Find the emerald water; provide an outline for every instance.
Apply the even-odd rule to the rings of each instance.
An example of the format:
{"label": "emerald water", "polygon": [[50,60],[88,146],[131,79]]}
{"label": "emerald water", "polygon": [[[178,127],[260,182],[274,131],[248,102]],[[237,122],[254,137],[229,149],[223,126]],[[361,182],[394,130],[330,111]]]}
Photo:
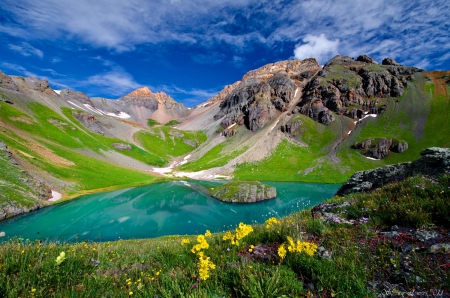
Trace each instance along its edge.
{"label": "emerald water", "polygon": [[70,241],[83,240],[103,241],[138,238],[150,238],[166,235],[203,233],[208,229],[212,232],[217,232],[232,229],[240,222],[249,223],[261,223],[271,216],[282,217],[294,212],[313,206],[332,197],[340,185],[281,182],[264,182],[277,188],[277,198],[271,200],[250,204],[233,204],[221,202],[207,195],[206,188],[216,186],[224,182],[212,181],[176,181],[89,195],[69,202],[44,208],[37,211],[15,217],[0,224],[0,231],[4,231],[7,237],[11,238],[15,236],[30,240],[45,239]]}

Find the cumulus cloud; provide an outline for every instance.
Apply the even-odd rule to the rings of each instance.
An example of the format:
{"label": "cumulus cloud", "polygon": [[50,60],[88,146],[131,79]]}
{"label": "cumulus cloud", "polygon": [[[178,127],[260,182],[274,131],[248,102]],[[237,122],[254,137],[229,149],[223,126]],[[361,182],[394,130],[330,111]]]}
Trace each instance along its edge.
{"label": "cumulus cloud", "polygon": [[323,64],[327,62],[330,58],[338,54],[339,39],[333,40],[328,40],[324,33],[317,36],[307,34],[303,39],[304,44],[300,44],[295,47],[294,54],[295,58],[302,60],[308,58],[316,58],[319,63]]}
{"label": "cumulus cloud", "polygon": [[32,46],[28,43],[27,42],[23,42],[18,45],[14,44],[10,44],[8,45],[9,49],[19,53],[22,55],[27,57],[32,56],[36,56],[40,58],[44,57],[44,53],[40,50]]}

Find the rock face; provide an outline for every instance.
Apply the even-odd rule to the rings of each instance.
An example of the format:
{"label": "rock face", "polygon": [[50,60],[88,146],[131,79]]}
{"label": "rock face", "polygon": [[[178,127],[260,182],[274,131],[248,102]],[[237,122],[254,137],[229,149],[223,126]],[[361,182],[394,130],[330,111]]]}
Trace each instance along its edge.
{"label": "rock face", "polygon": [[354,144],[353,148],[363,150],[363,155],[373,158],[377,159],[381,159],[388,155],[389,151],[398,152],[396,153],[401,153],[408,149],[408,143],[404,141],[400,141],[383,138],[376,139],[370,138],[358,143]]}
{"label": "rock face", "polygon": [[[377,114],[381,113],[386,109],[378,98],[395,97],[399,97],[403,95],[404,89],[407,85],[407,80],[411,80],[411,75],[422,70],[412,67],[408,67],[402,66],[390,60],[383,60],[383,65],[376,64],[375,60],[366,55],[362,55],[355,59],[345,56],[336,56],[324,66],[323,70],[318,73],[306,86],[303,92],[302,100],[299,102],[297,110],[301,113],[323,124],[328,124],[335,120],[331,111],[338,114],[342,114],[353,119],[361,119],[365,112],[373,114]],[[390,61],[388,65],[386,61]]]}
{"label": "rock face", "polygon": [[248,72],[242,79],[223,100],[220,105],[220,111],[214,117],[215,120],[223,118],[221,124],[223,128],[227,128],[234,124],[241,125],[245,125],[249,130],[256,131],[261,128],[275,116],[277,111],[282,112],[286,111],[295,95],[298,87],[305,78],[308,78],[320,68],[315,59],[308,59],[303,61],[298,60],[282,61],[266,65],[256,70]]}
{"label": "rock face", "polygon": [[10,90],[14,91],[18,91],[19,89],[18,87],[11,78],[0,71],[0,87]]}
{"label": "rock face", "polygon": [[434,176],[450,172],[450,148],[443,148],[433,147],[423,150],[421,153],[421,158],[412,162],[403,163],[394,165],[390,165],[372,170],[356,172],[348,181],[341,186],[336,195],[345,195],[357,192],[369,191],[381,187],[386,184],[397,181],[416,175],[421,175]]}
{"label": "rock face", "polygon": [[256,202],[274,198],[276,197],[276,188],[271,186],[266,185],[259,182],[231,182],[215,188],[211,190],[211,195],[215,198],[219,200],[224,202],[239,203],[254,203]]}
{"label": "rock face", "polygon": [[85,104],[92,105],[90,106],[94,107],[94,105],[91,100],[85,93],[77,91],[66,89],[62,90],[61,90],[59,95],[64,99],[67,101],[71,101],[76,103]]}
{"label": "rock face", "polygon": [[108,128],[110,127],[97,119],[97,117],[89,113],[83,112],[72,112],[72,115],[84,126],[90,130],[96,133],[101,135],[105,135],[105,133],[104,128]]}
{"label": "rock face", "polygon": [[158,92],[154,93],[146,87],[143,87],[132,92],[118,99],[127,104],[134,105],[138,107],[143,107],[155,110],[160,109],[162,104],[165,109],[172,113],[178,115],[177,119],[183,118],[189,114],[189,110],[182,104],[177,102],[172,98],[163,92]]}

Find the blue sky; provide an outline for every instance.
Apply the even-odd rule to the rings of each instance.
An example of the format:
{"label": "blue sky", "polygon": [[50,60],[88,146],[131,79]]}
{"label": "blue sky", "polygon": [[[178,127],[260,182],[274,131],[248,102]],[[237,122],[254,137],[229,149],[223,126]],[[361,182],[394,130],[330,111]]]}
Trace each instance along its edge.
{"label": "blue sky", "polygon": [[92,97],[99,96],[114,99],[142,86],[147,86],[153,91],[163,91],[188,106],[199,104],[214,95],[226,85],[237,81],[248,71],[278,60],[316,58],[322,64],[337,54],[355,57],[361,54],[367,54],[379,61],[388,56],[403,64],[416,66],[428,70],[450,70],[450,1],[412,1],[408,0],[340,1],[313,0],[309,1],[215,0],[108,0],[2,0],[0,4],[0,70],[9,75],[35,76],[48,79],[53,89],[68,88],[85,92]]}

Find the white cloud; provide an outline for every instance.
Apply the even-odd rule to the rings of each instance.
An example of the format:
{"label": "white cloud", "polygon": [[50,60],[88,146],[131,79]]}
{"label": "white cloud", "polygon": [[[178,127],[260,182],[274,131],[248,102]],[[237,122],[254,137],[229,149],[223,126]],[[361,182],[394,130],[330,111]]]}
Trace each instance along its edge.
{"label": "white cloud", "polygon": [[4,62],[2,63],[2,67],[12,70],[20,74],[21,75],[28,77],[34,77],[38,76],[34,73],[29,71],[24,67],[16,64]]}
{"label": "white cloud", "polygon": [[321,34],[318,36],[307,34],[303,39],[304,44],[297,45],[294,51],[295,58],[302,60],[308,58],[316,58],[320,64],[324,64],[332,57],[338,54],[338,48],[340,43],[339,39],[334,40],[330,40],[326,38],[325,34]]}
{"label": "white cloud", "polygon": [[[318,38],[323,34],[330,39],[330,52],[334,50],[332,42],[339,40],[338,47],[340,55],[372,54],[374,59],[381,60],[387,56],[419,65],[425,57],[431,66],[450,62],[438,59],[450,51],[449,18],[450,2],[446,0],[425,1],[383,0],[371,1],[349,0],[344,1],[322,0],[287,1],[275,0],[271,1],[249,0],[232,1],[200,0],[171,1],[119,0],[48,0],[44,1],[26,0],[2,0],[2,11],[6,12],[12,21],[0,24],[0,33],[29,40],[46,40],[55,43],[59,41],[75,41],[76,45],[71,44],[72,48],[89,49],[103,47],[116,52],[139,50],[149,44],[158,44],[166,42],[190,44],[215,51],[219,48],[233,51],[231,55],[243,56],[241,53],[259,48],[277,49],[289,44],[300,44],[297,48],[299,54],[308,53],[320,59],[313,50],[318,49],[327,56],[318,40],[305,40],[307,35]],[[396,41],[390,44],[383,44],[384,40]],[[12,47],[19,51],[16,44]],[[198,57],[202,62],[204,57]]]}
{"label": "white cloud", "polygon": [[41,58],[44,56],[44,53],[40,50],[30,45],[30,44],[26,42],[22,42],[18,45],[14,44],[10,44],[8,45],[9,49],[19,53],[22,55],[27,57],[32,56],[37,56]]}
{"label": "white cloud", "polygon": [[129,92],[143,86],[136,82],[131,75],[123,70],[119,69],[115,69],[104,73],[94,75],[89,77],[80,84],[85,87],[89,87],[90,89],[94,89],[98,92],[102,94],[109,94],[113,96],[122,96]]}

